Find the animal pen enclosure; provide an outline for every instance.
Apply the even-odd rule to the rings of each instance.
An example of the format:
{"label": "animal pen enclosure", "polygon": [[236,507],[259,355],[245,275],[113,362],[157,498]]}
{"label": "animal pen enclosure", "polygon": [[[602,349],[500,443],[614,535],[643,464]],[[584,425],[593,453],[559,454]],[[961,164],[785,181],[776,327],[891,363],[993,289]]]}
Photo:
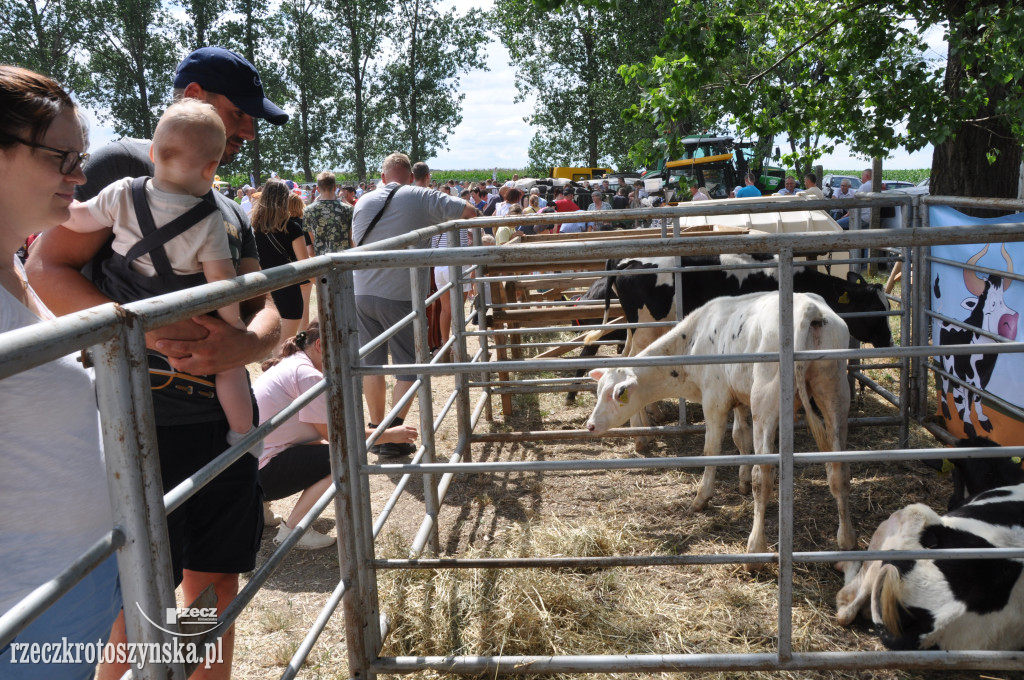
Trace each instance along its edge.
{"label": "animal pen enclosure", "polygon": [[[928,379],[927,286],[912,286],[913,277],[928,270],[927,246],[938,243],[1012,242],[1024,240],[1020,229],[1003,225],[818,234],[679,236],[666,223],[664,237],[587,242],[587,248],[557,240],[523,247],[463,248],[452,238],[446,252],[404,249],[444,229],[489,227],[509,220],[475,220],[441,225],[370,247],[300,263],[222,283],[114,310],[109,306],[4,336],[0,351],[0,378],[85,345],[95,345],[108,465],[139,470],[153,464],[151,411],[147,412],[144,370],[130,360],[148,329],[300,280],[316,276],[325,348],[325,381],[258,430],[261,437],[319,394],[327,394],[334,483],[280,549],[258,568],[222,619],[232,622],[269,578],[304,531],[331,502],[338,525],[338,579],[324,607],[281,676],[294,678],[330,619],[341,605],[349,677],[368,677],[383,673],[511,673],[522,674],[902,668],[1021,670],[1024,664],[1019,653],[815,651],[794,644],[794,569],[801,565],[828,564],[851,556],[835,550],[797,550],[795,528],[810,518],[793,516],[796,467],[831,459],[860,463],[910,461],[935,455],[907,447],[910,422],[927,419]],[[481,448],[491,443],[581,441],[589,448],[599,442],[580,428],[516,431],[481,427],[489,418],[492,395],[568,389],[567,381],[513,380],[515,373],[633,365],[668,366],[689,361],[722,361],[722,357],[691,358],[491,359],[491,353],[514,328],[481,326],[468,332],[461,297],[462,267],[481,267],[475,286],[482,300],[485,286],[532,278],[531,286],[544,284],[537,270],[551,263],[604,262],[611,258],[728,252],[779,254],[780,293],[785,301],[798,254],[833,252],[833,264],[861,265],[865,249],[894,248],[907,273],[899,297],[900,334],[896,348],[837,351],[828,355],[858,362],[882,361],[882,370],[898,370],[895,391],[885,388],[863,365],[854,372],[859,381],[892,405],[888,413],[854,419],[853,426],[899,425],[897,450],[854,450],[837,453],[794,453],[795,424],[785,417],[780,425],[778,453],[766,456],[682,456],[474,462]],[[504,654],[497,652],[383,654],[388,637],[399,635],[387,620],[388,602],[380,601],[378,583],[384,570],[599,570],[704,567],[749,562],[778,565],[776,611],[764,652],[714,651],[688,653],[670,647],[656,652]],[[445,498],[464,475],[485,476],[532,472],[570,472],[575,475],[775,462],[779,471],[777,550],[759,555],[722,551],[587,556],[467,557],[442,553],[438,530]],[[429,266],[453,266],[453,282],[436,295],[452,295],[455,332],[447,346],[456,360],[448,365],[429,358],[424,322],[427,296],[414,272],[414,311],[405,320],[417,326],[417,364],[408,366],[360,366],[359,358],[387,338],[358,347],[351,273],[354,268]],[[167,541],[157,522],[139,522],[142,506],[157,518],[244,453],[245,441],[165,497],[135,478],[110,481],[129,500],[115,508],[117,526],[89,558],[97,561],[125,543],[121,570],[126,597],[157,608],[174,605],[166,563],[145,554],[162,555]],[[419,377],[406,398],[418,397],[422,445],[408,464],[368,462],[367,449],[384,428],[365,441],[360,376],[415,372]],[[378,556],[378,542],[401,493],[419,483],[424,513],[405,558]],[[793,409],[792,362],[815,357],[794,353],[788,304],[780,315],[782,347],[777,356],[731,358],[740,361],[778,361],[783,378],[779,397],[784,413]],[[54,597],[51,588],[0,618],[1,645]],[[593,219],[674,218],[726,210],[730,206],[702,205],[597,216]],[[370,476],[396,478],[392,500],[377,508],[369,500]],[[130,640],[166,642],[168,633],[153,630],[126,610]],[[652,428],[658,436],[700,432],[697,423]],[[445,444],[432,436],[445,422],[454,422],[455,438]],[[164,677],[183,668],[150,666],[136,677]],[[453,390],[435,400],[435,380],[453,375]],[[875,197],[874,204],[902,203],[909,216],[910,197]],[[777,204],[753,201],[743,206],[753,212],[781,210]],[[84,567],[76,564],[58,579],[57,588],[72,582]],[[952,345],[942,352],[968,355],[978,349]],[[555,325],[532,327],[531,333],[562,333]],[[994,351],[1020,351],[1021,343],[1005,342]],[[998,551],[1001,557],[1024,558],[1024,550]],[[909,559],[935,556],[921,553],[890,553]],[[966,551],[948,558],[976,557],[981,551]],[[642,434],[638,429],[622,429],[617,436]],[[805,207],[824,208],[826,202],[810,201]],[[858,551],[853,559],[880,556]],[[976,453],[965,449],[947,456]]]}

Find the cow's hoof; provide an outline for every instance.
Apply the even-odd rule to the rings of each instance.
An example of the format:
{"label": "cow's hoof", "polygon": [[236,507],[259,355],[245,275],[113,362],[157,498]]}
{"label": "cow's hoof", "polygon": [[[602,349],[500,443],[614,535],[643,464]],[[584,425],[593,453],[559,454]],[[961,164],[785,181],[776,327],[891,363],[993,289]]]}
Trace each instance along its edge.
{"label": "cow's hoof", "polygon": [[705,511],[708,506],[710,499],[695,499],[691,504],[688,509],[689,512],[701,512]]}
{"label": "cow's hoof", "polygon": [[742,565],[745,571],[751,574],[757,574],[762,572],[768,567],[768,563],[757,562],[759,563],[749,563]]}

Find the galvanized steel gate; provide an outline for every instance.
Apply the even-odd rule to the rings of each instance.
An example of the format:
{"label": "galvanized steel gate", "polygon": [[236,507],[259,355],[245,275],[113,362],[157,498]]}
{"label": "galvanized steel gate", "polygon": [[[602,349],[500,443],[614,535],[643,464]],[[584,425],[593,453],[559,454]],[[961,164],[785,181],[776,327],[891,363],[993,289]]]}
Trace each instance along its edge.
{"label": "galvanized steel gate", "polygon": [[[774,669],[949,668],[1023,669],[1024,657],[1018,653],[972,652],[794,652],[792,648],[792,578],[794,562],[834,562],[850,554],[833,551],[793,553],[793,465],[839,460],[860,461],[928,458],[920,450],[793,454],[793,422],[785,418],[780,423],[778,455],[736,457],[470,463],[473,443],[504,439],[501,434],[473,434],[482,415],[490,416],[491,393],[509,386],[497,384],[489,376],[504,371],[560,370],[631,365],[670,365],[694,360],[666,358],[489,362],[490,330],[467,332],[461,293],[465,268],[480,264],[593,261],[615,257],[757,252],[779,254],[781,352],[767,360],[780,362],[782,413],[793,407],[793,361],[828,356],[851,359],[895,357],[900,370],[900,395],[892,395],[859,372],[866,385],[899,407],[900,441],[906,444],[910,420],[926,416],[929,299],[927,286],[909,286],[911,273],[928,281],[928,246],[939,244],[1024,241],[1019,225],[922,229],[910,222],[927,203],[964,204],[963,200],[874,194],[872,205],[902,205],[905,229],[840,233],[674,239],[668,223],[678,216],[723,214],[736,208],[712,203],[674,208],[602,213],[593,220],[663,219],[665,240],[589,244],[585,252],[568,244],[540,245],[528,248],[463,248],[452,238],[447,251],[403,250],[424,238],[446,230],[508,224],[511,220],[456,221],[363,248],[121,307],[107,305],[0,336],[0,379],[91,345],[116,526],[84,556],[0,618],[0,645],[4,644],[92,568],[118,548],[124,600],[140,606],[125,608],[130,641],[168,643],[174,635],[144,623],[137,610],[160,611],[175,604],[164,516],[245,453],[250,441],[243,441],[164,496],[160,488],[153,419],[143,355],[145,331],[310,277],[317,277],[324,346],[324,381],[261,427],[250,439],[264,436],[324,391],[328,395],[333,484],[285,542],[255,573],[220,619],[233,622],[317,516],[333,501],[338,524],[339,582],[282,677],[293,678],[340,603],[344,618],[351,677],[429,669],[454,673],[653,672]],[[778,643],[776,653],[502,657],[498,656],[379,657],[388,628],[377,593],[378,569],[684,565],[758,561],[779,563]],[[499,560],[421,559],[421,553],[438,554],[438,510],[455,474],[543,470],[596,470],[734,465],[757,462],[779,464],[779,552],[761,554]],[[795,252],[850,251],[853,265],[863,262],[859,251],[872,248],[897,248],[905,264],[900,346],[890,349],[794,353],[790,299]],[[358,346],[351,277],[355,268],[452,266],[452,282],[429,299],[413,271],[414,310],[404,321],[416,324],[417,365],[360,367],[358,358],[386,340],[394,329],[363,348]],[[422,445],[409,465],[367,464],[366,450],[384,428],[364,442],[361,376],[412,372],[420,376],[405,398],[420,397]],[[423,476],[426,513],[408,559],[376,559],[373,543],[413,474]],[[424,306],[441,295],[452,295],[454,364],[440,364],[428,357]],[[369,474],[403,474],[384,510],[374,519],[369,498]],[[863,198],[848,201],[748,202],[750,212],[864,206]],[[439,462],[433,434],[454,407],[459,436],[446,461]],[[431,376],[454,373],[457,385],[437,415],[433,414]],[[182,666],[151,664],[134,675],[147,678],[186,677]],[[979,556],[1024,558],[1024,550],[950,551],[949,559]],[[536,440],[586,436],[580,432],[519,433]],[[886,553],[886,557],[935,558],[937,551]],[[973,354],[977,346],[944,347],[943,354]],[[1002,342],[990,351],[1022,351],[1024,343]],[[946,455],[991,455],[991,449],[962,449]],[[481,349],[469,357],[467,336],[476,335]],[[531,216],[530,222],[561,222],[559,216]],[[1022,202],[995,201],[1001,207],[1024,209]],[[858,559],[881,556],[859,551]],[[471,388],[481,396],[472,404]]]}

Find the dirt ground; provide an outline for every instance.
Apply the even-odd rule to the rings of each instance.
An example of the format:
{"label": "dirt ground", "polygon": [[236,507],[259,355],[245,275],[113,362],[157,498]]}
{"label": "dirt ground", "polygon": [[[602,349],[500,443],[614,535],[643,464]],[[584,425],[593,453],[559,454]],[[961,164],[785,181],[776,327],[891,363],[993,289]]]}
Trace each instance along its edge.
{"label": "dirt ground", "polygon": [[[628,526],[637,554],[743,553],[752,518],[752,500],[738,493],[736,468],[720,468],[716,494],[706,512],[688,512],[701,470],[496,473],[458,476],[443,504],[439,523],[442,554],[454,556],[500,544],[524,527],[600,525],[611,530]],[[617,649],[613,640],[602,650],[559,648],[554,653],[648,653],[773,651],[776,629],[777,570],[773,567],[752,576],[736,565],[622,570],[659,593],[664,608],[689,610],[672,623],[648,649]],[[338,554],[333,549],[292,553],[237,623],[235,678],[277,678],[338,581]],[[941,511],[950,493],[950,481],[918,461],[853,465],[852,504],[860,545],[865,548],[874,528],[893,511],[911,502],[924,502]],[[829,565],[797,565],[794,586],[794,648],[800,651],[878,650],[880,645],[863,621],[845,630],[834,622],[834,599],[843,577]],[[795,550],[802,551],[836,549],[837,512],[820,465],[796,467]],[[499,398],[494,398],[494,423],[481,419],[476,432],[579,429],[593,407],[593,394],[581,393],[575,406],[566,406],[562,393],[515,397],[513,413],[502,418]],[[474,444],[472,454],[475,461],[574,460],[634,457],[631,440],[588,438],[571,441]],[[418,529],[423,512],[421,479],[414,478],[383,533],[377,557],[401,557]],[[348,678],[343,625],[335,614],[299,677]],[[785,677],[904,678],[1020,678],[1024,675],[1001,672],[907,672],[884,670],[844,673],[785,673]],[[897,449],[897,427],[851,428],[849,450]],[[704,435],[662,437],[645,456],[653,458],[701,454]],[[893,409],[875,395],[858,392],[850,416],[892,415]],[[372,503],[375,517],[394,489],[397,477],[371,477]],[[456,440],[452,415],[436,438],[439,454],[450,452]],[[433,381],[434,409],[438,410],[452,389],[452,377]],[[767,534],[772,550],[777,539],[777,504],[768,509]],[[335,533],[333,505],[313,524],[319,531]],[[910,447],[937,447],[930,435],[914,427]],[[265,531],[259,563],[272,553],[275,529]],[[797,451],[814,450],[808,434],[797,431]],[[381,611],[393,612],[385,598],[389,573],[381,575]],[[274,502],[277,515],[287,515],[295,499]],[[384,654],[409,653],[404,641],[397,650],[390,640]],[[466,648],[448,653],[487,654],[494,650]],[[690,406],[690,422],[701,422],[699,407]],[[874,375],[895,392],[891,375]],[[717,677],[749,677],[743,673],[723,673]],[[555,631],[561,623],[555,615],[549,623]],[[733,450],[727,438],[722,452]],[[419,417],[415,406],[408,422]]]}

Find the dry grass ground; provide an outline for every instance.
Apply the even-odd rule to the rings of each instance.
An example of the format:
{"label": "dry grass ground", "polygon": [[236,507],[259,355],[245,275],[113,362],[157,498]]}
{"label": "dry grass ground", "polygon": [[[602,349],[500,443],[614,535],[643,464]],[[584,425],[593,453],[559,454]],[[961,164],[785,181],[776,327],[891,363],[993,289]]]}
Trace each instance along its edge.
{"label": "dry grass ground", "polygon": [[[774,652],[777,633],[777,569],[750,575],[737,565],[572,570],[471,570],[382,572],[379,579],[381,607],[392,619],[392,630],[383,654],[553,654]],[[444,503],[439,521],[443,555],[469,557],[682,554],[743,552],[752,517],[752,499],[738,494],[736,468],[723,468],[708,511],[688,513],[701,470],[560,473],[546,472],[476,474],[458,477]],[[277,678],[335,585],[339,561],[335,549],[293,553],[239,620],[235,670],[236,678]],[[893,511],[913,501],[943,509],[950,490],[949,482],[918,462],[854,464],[852,502],[861,546],[865,548],[874,528]],[[847,629],[835,624],[834,599],[843,577],[829,565],[797,565],[794,576],[793,639],[797,651],[878,650],[881,646],[862,621]],[[837,514],[820,465],[796,468],[795,550],[834,550]],[[634,456],[629,439],[475,444],[472,457],[478,461],[605,459]],[[579,428],[592,408],[593,394],[581,393],[576,406],[565,407],[562,393],[516,397],[514,413],[503,421],[495,399],[496,423],[480,422],[480,431],[558,430]],[[378,557],[404,557],[422,516],[422,489],[415,480],[378,543]],[[343,625],[336,615],[321,638],[300,677],[347,678]],[[1020,674],[969,672],[906,672],[883,669],[862,672],[718,673],[710,677],[889,678],[1021,678]],[[897,427],[851,430],[849,449],[880,450],[897,448]],[[702,434],[663,438],[647,456],[700,455]],[[876,396],[859,393],[851,416],[891,415],[892,409]],[[398,479],[374,476],[371,485],[375,514],[389,497]],[[441,406],[453,382],[448,378],[435,381],[434,408]],[[913,429],[911,447],[935,447],[935,441],[921,429]],[[452,425],[438,436],[438,451],[450,451],[455,439]],[[777,540],[777,505],[769,508],[767,528],[770,544]],[[321,531],[335,530],[332,508],[313,525]],[[273,529],[264,534],[261,562],[271,553]],[[797,450],[812,450],[810,437],[798,431]],[[293,499],[275,502],[277,514],[287,514]],[[699,408],[691,408],[690,419],[699,423]],[[423,672],[415,677],[432,678],[439,674]]]}

